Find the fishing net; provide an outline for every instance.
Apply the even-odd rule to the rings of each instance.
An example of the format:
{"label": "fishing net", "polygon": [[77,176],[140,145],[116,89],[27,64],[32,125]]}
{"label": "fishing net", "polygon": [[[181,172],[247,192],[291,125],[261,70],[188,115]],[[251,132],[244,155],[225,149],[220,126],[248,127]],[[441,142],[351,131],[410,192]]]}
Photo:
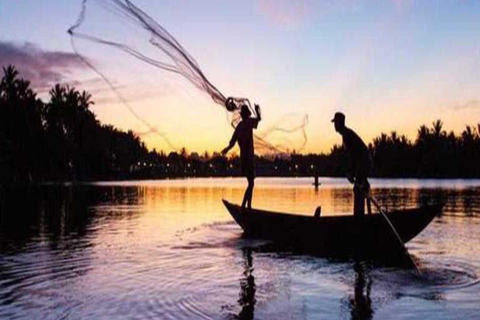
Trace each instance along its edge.
{"label": "fishing net", "polygon": [[[202,92],[206,94],[218,105],[227,110],[227,119],[234,128],[240,120],[239,110],[245,103],[255,113],[248,99],[226,96],[209,80],[197,61],[171,34],[148,14],[130,1],[126,0],[83,0],[81,10],[76,23],[67,31],[70,35],[73,49],[82,60],[103,79],[110,91],[114,93],[116,99],[123,104],[144,128],[136,130],[140,135],[155,134],[159,136],[173,149],[177,149],[177,144],[172,142],[166,132],[160,129],[158,124],[152,124],[149,117],[139,113],[137,105],[133,107],[132,101],[136,101],[131,92],[137,91],[137,98],[148,98],[148,93],[139,93],[139,83],[146,87],[145,83],[156,81],[156,75],[152,76],[152,67],[178,75]],[[307,140],[305,129],[308,119],[305,115],[286,115],[272,126],[255,136],[255,148],[261,153],[284,153],[294,150],[302,150]],[[121,71],[130,68],[128,79],[134,78],[138,88],[122,83]],[[134,58],[127,63],[125,55]],[[158,87],[163,83],[161,82],[151,85]],[[167,84],[165,88],[173,88]],[[96,43],[100,46],[91,46]]]}

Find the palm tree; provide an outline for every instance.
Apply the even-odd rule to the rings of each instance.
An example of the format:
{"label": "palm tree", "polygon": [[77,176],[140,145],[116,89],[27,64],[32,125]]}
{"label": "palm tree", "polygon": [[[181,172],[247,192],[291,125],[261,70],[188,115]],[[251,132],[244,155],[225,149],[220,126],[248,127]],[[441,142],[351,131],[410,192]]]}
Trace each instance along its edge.
{"label": "palm tree", "polygon": [[95,103],[91,100],[92,96],[91,94],[85,91],[81,91],[83,92],[79,95],[79,98],[80,106],[88,110],[90,105],[94,105]]}
{"label": "palm tree", "polygon": [[420,144],[420,143],[423,144],[427,142],[430,135],[430,131],[425,125],[421,125],[417,132],[417,143]]}
{"label": "palm tree", "polygon": [[6,100],[10,100],[14,95],[16,92],[16,88],[18,72],[12,65],[8,65],[10,66],[1,68],[3,69],[4,75],[1,82],[0,83],[0,92],[2,92],[2,99]]}
{"label": "palm tree", "polygon": [[442,136],[446,135],[446,132],[442,130],[443,126],[443,122],[439,119],[432,123],[432,132],[436,140],[437,140]]}
{"label": "palm tree", "polygon": [[476,137],[475,128],[470,127],[472,126],[467,125],[461,135],[462,139],[462,143],[465,145],[470,145],[474,143]]}

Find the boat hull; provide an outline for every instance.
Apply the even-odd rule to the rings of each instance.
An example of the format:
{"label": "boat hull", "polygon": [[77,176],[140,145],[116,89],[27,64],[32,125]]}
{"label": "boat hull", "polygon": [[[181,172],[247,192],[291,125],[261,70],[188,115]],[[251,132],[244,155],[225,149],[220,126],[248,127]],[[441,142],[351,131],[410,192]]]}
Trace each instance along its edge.
{"label": "boat hull", "polygon": [[[243,229],[246,235],[259,238],[270,239],[302,249],[335,255],[340,255],[354,253],[368,253],[373,255],[382,254],[402,249],[401,245],[384,218],[379,214],[366,215],[362,220],[352,216],[327,216],[316,218],[312,216],[307,216],[273,212],[254,209],[242,211],[239,206],[223,200],[226,207],[234,219]],[[420,233],[441,211],[442,205],[434,205],[418,208],[391,212],[387,215],[404,243],[408,242]]]}

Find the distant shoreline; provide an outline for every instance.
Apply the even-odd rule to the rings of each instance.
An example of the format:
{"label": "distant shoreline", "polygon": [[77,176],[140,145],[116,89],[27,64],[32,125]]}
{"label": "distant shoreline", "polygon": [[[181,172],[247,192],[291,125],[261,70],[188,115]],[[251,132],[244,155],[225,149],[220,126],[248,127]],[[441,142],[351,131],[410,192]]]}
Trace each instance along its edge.
{"label": "distant shoreline", "polygon": [[[152,178],[140,178],[118,179],[107,179],[79,180],[75,181],[71,180],[61,181],[47,181],[27,183],[23,182],[0,185],[4,187],[23,187],[46,186],[62,186],[89,185],[119,183],[137,182],[142,183],[151,181],[152,182],[173,181],[177,182],[184,181],[220,180],[236,180],[243,181],[245,177],[239,176],[191,176],[187,177],[174,177]],[[480,178],[476,177],[471,177],[467,178],[461,177],[456,178],[454,177],[443,178],[431,177],[370,177],[370,181],[420,181],[425,182],[430,181],[439,182],[443,181],[447,182],[464,181],[478,181],[480,186]],[[314,176],[257,176],[257,178],[261,180],[270,179],[299,179],[311,181],[313,186]],[[344,180],[347,185],[348,181],[346,178],[337,176],[318,176],[320,181],[327,179]]]}
{"label": "distant shoreline", "polygon": [[[13,66],[5,67],[0,90],[0,184],[9,185],[18,184],[31,185],[48,181],[71,182],[159,179],[179,179],[191,177],[227,177],[240,175],[241,161],[237,154],[227,158],[216,152],[202,154],[182,148],[177,151],[167,152],[148,149],[138,134],[131,131],[126,132],[100,122],[90,108],[94,101],[88,92],[81,92],[72,87],[57,85],[50,91],[49,102],[40,100],[27,81],[18,77],[18,72]],[[438,119],[429,127],[423,125],[418,128],[416,140],[412,140],[394,131],[389,134],[381,133],[367,145],[373,162],[372,177],[407,179],[465,179],[480,178],[480,123],[466,126],[463,132],[459,134],[444,129],[442,120]],[[255,168],[257,177],[307,177],[320,176],[343,177],[350,162],[343,146],[334,145],[328,154],[302,154],[293,150],[287,153],[255,156]]]}

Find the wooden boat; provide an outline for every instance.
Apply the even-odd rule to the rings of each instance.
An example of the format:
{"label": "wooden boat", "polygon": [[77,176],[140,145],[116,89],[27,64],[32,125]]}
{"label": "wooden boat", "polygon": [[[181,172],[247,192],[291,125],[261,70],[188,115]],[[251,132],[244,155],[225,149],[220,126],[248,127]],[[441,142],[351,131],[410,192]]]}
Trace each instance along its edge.
{"label": "wooden boat", "polygon": [[[224,200],[222,200],[227,209],[235,220],[243,229],[246,235],[261,238],[274,240],[280,243],[291,245],[296,248],[334,255],[342,255],[352,253],[365,253],[375,255],[382,255],[397,250],[402,250],[401,245],[384,218],[379,214],[366,215],[362,220],[351,215],[317,217],[276,212],[254,209],[246,209],[242,211],[241,207]],[[430,205],[423,207],[405,210],[392,211],[387,215],[405,244],[416,236],[442,211],[442,205]]]}

